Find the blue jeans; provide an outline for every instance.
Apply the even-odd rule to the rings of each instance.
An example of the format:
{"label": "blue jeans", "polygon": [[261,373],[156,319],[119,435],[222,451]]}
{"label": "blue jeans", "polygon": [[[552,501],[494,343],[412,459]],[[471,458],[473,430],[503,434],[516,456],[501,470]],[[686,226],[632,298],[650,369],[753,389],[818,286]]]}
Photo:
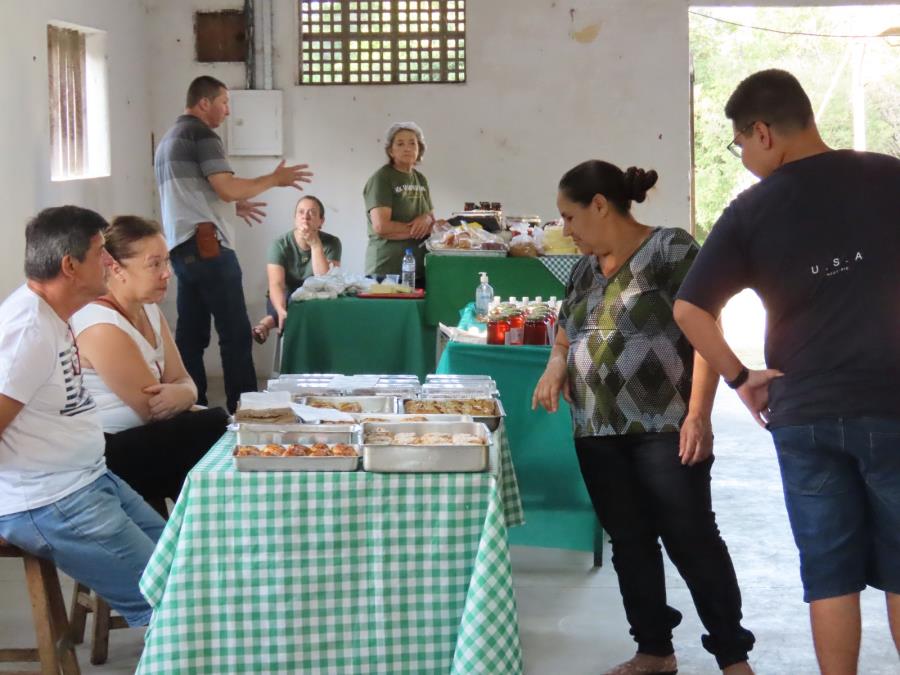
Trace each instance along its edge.
{"label": "blue jeans", "polygon": [[218,335],[228,412],[234,412],[242,392],[257,390],[256,376],[252,358],[252,335],[243,292],[241,269],[235,251],[222,247],[219,257],[203,259],[198,255],[195,238],[191,238],[171,251],[172,266],[178,281],[177,306],[178,315],[175,336],[175,340],[186,367],[198,388],[198,404],[208,405],[206,393],[207,384],[203,355],[211,340],[211,316]]}
{"label": "blue jeans", "polygon": [[35,555],[50,560],[66,574],[93,589],[124,617],[130,626],[148,625],[152,610],[139,591],[138,583],[165,525],[165,521],[124,482],[112,473],[108,472],[92,483],[50,505],[0,517],[0,536],[12,544]]}
{"label": "blue jeans", "polygon": [[773,428],[772,433],[782,474],[785,502],[795,541],[799,551],[805,602],[809,602],[859,592],[868,585],[893,593],[900,593],[900,418],[859,417],[826,419],[810,424]]}

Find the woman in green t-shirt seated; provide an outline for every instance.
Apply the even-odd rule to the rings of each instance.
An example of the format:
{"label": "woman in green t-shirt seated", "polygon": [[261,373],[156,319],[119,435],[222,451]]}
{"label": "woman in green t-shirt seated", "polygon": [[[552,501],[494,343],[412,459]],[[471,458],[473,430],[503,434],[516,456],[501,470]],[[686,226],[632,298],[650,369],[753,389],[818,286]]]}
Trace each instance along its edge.
{"label": "woman in green t-shirt seated", "polygon": [[368,245],[366,253],[366,275],[401,274],[401,266],[406,248],[411,248],[415,253],[417,286],[422,287],[424,278],[424,249],[420,246],[421,240],[429,236],[435,221],[428,183],[424,175],[413,167],[421,161],[426,148],[422,131],[414,122],[403,122],[392,125],[386,134],[385,149],[389,161],[371,176],[363,189],[368,222]]}
{"label": "woman in green t-shirt seated", "polygon": [[294,219],[294,228],[274,241],[269,252],[267,268],[268,283],[267,304],[268,314],[253,328],[253,337],[260,344],[264,343],[273,328],[278,328],[279,334],[283,330],[287,311],[288,298],[307,278],[326,274],[332,268],[340,265],[342,246],[338,237],[321,231],[324,220],[324,206],[316,196],[307,195],[301,198],[296,205]]}

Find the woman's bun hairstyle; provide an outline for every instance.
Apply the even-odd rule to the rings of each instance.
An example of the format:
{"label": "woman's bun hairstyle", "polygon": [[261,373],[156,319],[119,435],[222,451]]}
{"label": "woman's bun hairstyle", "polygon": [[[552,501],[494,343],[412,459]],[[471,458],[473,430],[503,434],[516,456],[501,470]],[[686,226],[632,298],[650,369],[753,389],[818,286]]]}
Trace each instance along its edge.
{"label": "woman's bun hairstyle", "polygon": [[590,204],[596,194],[601,194],[622,214],[630,213],[631,201],[643,202],[649,189],[655,185],[659,176],[655,170],[648,171],[632,166],[625,172],[615,165],[601,160],[588,160],[569,170],[560,180],[559,189],[571,200],[584,206]]}
{"label": "woman's bun hairstyle", "polygon": [[624,184],[626,195],[635,202],[642,203],[646,198],[647,191],[655,185],[658,179],[658,173],[654,170],[646,171],[640,168],[632,166],[625,171]]}

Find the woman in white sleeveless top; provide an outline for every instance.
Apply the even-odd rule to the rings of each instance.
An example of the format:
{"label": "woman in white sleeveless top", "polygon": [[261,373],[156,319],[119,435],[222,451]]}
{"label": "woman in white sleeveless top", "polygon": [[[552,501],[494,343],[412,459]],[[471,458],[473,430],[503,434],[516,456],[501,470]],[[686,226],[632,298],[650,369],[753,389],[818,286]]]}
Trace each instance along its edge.
{"label": "woman in white sleeveless top", "polygon": [[164,298],[172,274],[166,242],[157,223],[134,216],[119,216],[105,232],[106,248],[113,260],[108,272],[108,293],[75,314],[71,321],[76,337],[86,386],[94,398],[100,413],[107,439],[106,456],[108,467],[126,481],[152,505],[162,510],[165,497],[177,498],[186,474],[224,432],[228,416],[223,409],[193,410],[198,391],[185,368],[165,318],[156,304]]}

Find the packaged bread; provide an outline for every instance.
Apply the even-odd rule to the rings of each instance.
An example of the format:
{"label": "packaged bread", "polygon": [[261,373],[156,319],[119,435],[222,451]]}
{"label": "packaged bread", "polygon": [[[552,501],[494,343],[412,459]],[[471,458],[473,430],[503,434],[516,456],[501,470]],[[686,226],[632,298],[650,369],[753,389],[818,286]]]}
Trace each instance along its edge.
{"label": "packaged bread", "polygon": [[297,417],[291,408],[255,408],[251,409],[238,409],[234,415],[235,422],[266,424],[292,424],[297,422]]}

